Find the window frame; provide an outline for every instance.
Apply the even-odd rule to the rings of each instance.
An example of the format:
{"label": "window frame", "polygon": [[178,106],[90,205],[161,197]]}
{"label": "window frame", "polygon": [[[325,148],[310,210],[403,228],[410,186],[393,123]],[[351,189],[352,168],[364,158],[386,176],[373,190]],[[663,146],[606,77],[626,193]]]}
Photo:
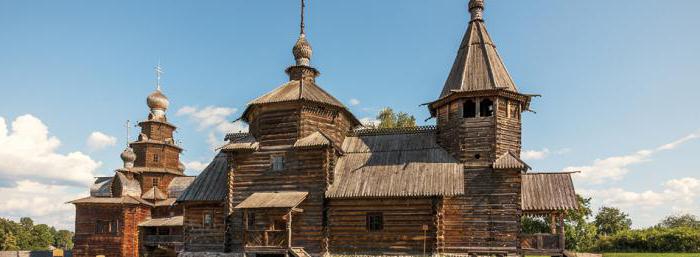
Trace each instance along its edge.
{"label": "window frame", "polygon": [[286,168],[286,159],[284,155],[282,154],[275,154],[270,156],[270,169],[271,171],[280,172],[285,170]]}
{"label": "window frame", "polygon": [[[462,118],[474,118],[478,117],[478,102],[471,99],[467,99],[462,102]],[[472,108],[469,113],[471,115],[468,115],[467,110],[468,105]]]}
{"label": "window frame", "polygon": [[382,212],[371,212],[366,214],[366,230],[369,232],[380,232],[384,230],[384,216]]}
{"label": "window frame", "polygon": [[[495,103],[496,102],[489,98],[485,98],[480,101],[479,100],[478,109],[479,117],[492,117],[494,116],[496,112]],[[490,102],[490,105],[485,105],[486,101]],[[490,106],[490,111],[489,109]]]}
{"label": "window frame", "polygon": [[206,228],[210,228],[214,227],[214,219],[213,212],[211,211],[204,211],[202,215],[202,226]]}

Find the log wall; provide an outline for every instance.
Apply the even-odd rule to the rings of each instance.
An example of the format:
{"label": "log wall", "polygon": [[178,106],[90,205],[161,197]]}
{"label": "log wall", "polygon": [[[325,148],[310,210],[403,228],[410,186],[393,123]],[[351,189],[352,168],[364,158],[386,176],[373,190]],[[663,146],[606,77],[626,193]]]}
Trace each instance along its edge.
{"label": "log wall", "polygon": [[[235,206],[256,192],[291,191],[302,191],[310,193],[305,201],[298,206],[303,212],[294,215],[292,225],[292,246],[299,247],[304,247],[307,252],[316,256],[322,253],[323,198],[326,186],[325,177],[327,166],[326,150],[321,149],[295,150],[291,148],[272,150],[261,150],[255,153],[239,154],[233,154],[231,183],[233,190],[231,194],[231,205]],[[235,252],[243,251],[244,240],[243,229],[243,211],[239,209],[232,209],[229,228],[231,235],[229,242],[230,249]],[[270,165],[270,155],[285,155],[285,169],[281,171],[272,171]]]}
{"label": "log wall", "polygon": [[[135,257],[139,256],[138,227],[136,226],[150,216],[150,210],[147,206],[131,205],[107,204],[78,204],[76,207],[76,233],[74,239],[75,244],[73,252],[74,256],[79,257],[91,257],[99,255],[104,255],[107,257]],[[117,230],[111,234],[96,234],[96,224],[98,220],[116,222],[118,225]]]}
{"label": "log wall", "polygon": [[[424,242],[426,254],[430,254],[434,251],[436,242],[437,199],[429,198],[417,198],[407,199],[392,198],[388,199],[333,199],[328,201],[329,246],[331,253],[343,255],[423,255]],[[366,217],[368,213],[381,212],[383,216],[383,231],[368,231],[366,227]],[[423,225],[427,225],[428,230],[424,234]]]}
{"label": "log wall", "polygon": [[[224,210],[224,206],[220,203],[183,203],[184,207],[184,220],[183,224],[184,238],[184,245],[185,251],[194,252],[223,252],[224,250],[226,227],[225,221],[226,217]],[[204,217],[206,213],[211,213],[213,218],[213,226],[204,226]]]}
{"label": "log wall", "polygon": [[496,151],[497,157],[509,151],[520,157],[521,149],[522,128],[521,121],[521,106],[518,102],[504,98],[498,98],[496,104]]}
{"label": "log wall", "polygon": [[517,253],[519,245],[520,219],[522,214],[520,201],[521,176],[519,171],[512,170],[466,169],[465,174],[465,196],[444,198],[440,212],[441,219],[438,226],[442,229],[443,239],[438,243],[439,253],[477,253],[502,252]]}

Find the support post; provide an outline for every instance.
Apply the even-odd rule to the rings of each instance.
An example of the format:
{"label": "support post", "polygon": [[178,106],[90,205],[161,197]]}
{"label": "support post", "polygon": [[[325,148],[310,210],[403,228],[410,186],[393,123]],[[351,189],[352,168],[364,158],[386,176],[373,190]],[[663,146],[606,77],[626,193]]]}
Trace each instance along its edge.
{"label": "support post", "polygon": [[558,220],[559,222],[559,239],[560,249],[563,250],[565,249],[565,234],[564,213],[560,213],[559,216]]}
{"label": "support post", "polygon": [[249,231],[248,223],[249,225],[248,216],[248,211],[247,209],[243,209],[243,214],[244,218],[243,220],[244,224],[243,225],[244,229],[243,238],[243,243],[244,247],[247,246],[248,240],[248,229]]}
{"label": "support post", "polygon": [[558,227],[557,213],[551,213],[549,214],[550,220],[550,233],[553,234],[557,234],[557,225]]}
{"label": "support post", "polygon": [[292,210],[290,209],[289,213],[288,211],[287,229],[287,245],[290,250],[292,247]]}

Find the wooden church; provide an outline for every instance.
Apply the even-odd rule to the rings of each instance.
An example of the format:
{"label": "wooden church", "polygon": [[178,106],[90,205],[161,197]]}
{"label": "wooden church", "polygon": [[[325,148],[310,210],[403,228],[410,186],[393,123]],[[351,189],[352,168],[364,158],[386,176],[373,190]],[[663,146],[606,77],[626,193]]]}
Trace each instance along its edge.
{"label": "wooden church", "polygon": [[[125,256],[175,254],[185,257],[214,256],[247,256],[258,257],[281,256],[309,257],[332,256],[521,256],[525,254],[566,256],[563,217],[566,211],[579,208],[570,173],[536,173],[520,158],[522,113],[528,111],[532,95],[521,93],[509,74],[486,29],[483,18],[484,0],[470,0],[468,7],[471,18],[452,68],[438,97],[426,105],[437,125],[411,128],[368,129],[338,100],[316,83],[319,71],[311,65],[312,49],[303,29],[303,0],[301,34],[292,50],[296,63],[286,69],[290,81],[249,102],[240,119],[249,124],[249,133],[230,133],[218,155],[201,174],[192,180],[182,176],[181,170],[154,161],[154,153],[147,147],[138,148],[142,139],[134,143],[136,165],[112,178],[109,202],[120,201],[121,206],[144,206],[126,212],[136,215],[141,228],[127,238],[111,239],[113,243],[133,243],[114,253],[93,232],[101,231],[99,221],[103,209],[96,207],[107,198],[94,196],[76,201],[76,256]],[[521,232],[521,218],[526,215],[544,217],[551,221],[551,233],[530,235]],[[158,129],[145,125],[146,142],[165,140],[175,127],[157,120]],[[161,160],[176,165],[179,148],[171,144],[153,144],[157,151],[171,153]],[[123,190],[121,175],[135,177],[141,183],[140,192]],[[158,188],[146,179],[154,170],[175,172],[172,178],[161,178]],[[159,251],[143,247],[148,236],[162,236],[160,243],[152,242]],[[181,191],[170,189],[168,185],[176,182],[187,187]],[[168,215],[155,209],[167,205]],[[128,227],[126,217],[117,228]],[[156,226],[172,223],[179,226]],[[151,195],[152,188],[160,189]]]}

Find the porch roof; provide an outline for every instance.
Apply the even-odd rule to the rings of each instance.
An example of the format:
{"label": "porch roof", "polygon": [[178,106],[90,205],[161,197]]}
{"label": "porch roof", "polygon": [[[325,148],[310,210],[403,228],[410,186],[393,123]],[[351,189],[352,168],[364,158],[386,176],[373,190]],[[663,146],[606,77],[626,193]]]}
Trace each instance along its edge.
{"label": "porch roof", "polygon": [[270,208],[293,208],[297,206],[306,199],[308,192],[300,192],[286,191],[284,192],[266,192],[254,193],[239,204],[233,208],[240,209],[247,209]]}
{"label": "porch roof", "polygon": [[162,218],[150,219],[140,223],[138,226],[143,227],[164,227],[183,226],[183,222],[184,220],[183,216],[173,216],[175,217]]}
{"label": "porch roof", "polygon": [[522,210],[526,212],[541,212],[562,211],[578,209],[579,207],[571,176],[571,173],[527,173],[522,176]]}

